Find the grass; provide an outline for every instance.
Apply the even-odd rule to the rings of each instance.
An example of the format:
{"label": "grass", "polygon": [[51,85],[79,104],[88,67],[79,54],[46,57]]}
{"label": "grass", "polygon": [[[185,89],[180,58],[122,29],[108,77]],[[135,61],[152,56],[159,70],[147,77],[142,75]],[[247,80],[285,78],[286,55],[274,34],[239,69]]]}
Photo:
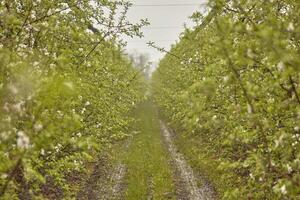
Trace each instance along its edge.
{"label": "grass", "polygon": [[151,197],[154,199],[174,199],[175,190],[172,175],[172,170],[169,165],[166,150],[161,139],[159,123],[156,109],[150,101],[146,101],[140,105],[135,111],[134,114],[137,120],[134,126],[134,128],[137,133],[132,139],[130,146],[123,156],[124,162],[127,166],[127,174],[125,179],[127,190],[124,197],[129,200],[136,199],[142,200]]}

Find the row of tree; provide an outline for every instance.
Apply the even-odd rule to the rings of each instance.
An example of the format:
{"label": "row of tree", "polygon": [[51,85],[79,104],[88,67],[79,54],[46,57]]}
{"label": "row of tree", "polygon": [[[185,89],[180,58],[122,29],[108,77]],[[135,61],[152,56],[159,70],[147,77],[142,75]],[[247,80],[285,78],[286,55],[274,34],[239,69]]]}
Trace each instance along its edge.
{"label": "row of tree", "polygon": [[143,96],[142,91],[143,84],[138,70],[134,69],[130,61],[122,52],[122,47],[118,41],[120,35],[125,34],[129,36],[141,36],[140,27],[148,23],[143,20],[136,24],[128,22],[125,16],[131,4],[121,1],[97,0],[1,0],[0,5],[0,140],[0,199],[71,199],[75,197],[77,185],[69,179],[75,174],[86,173],[86,163],[96,160],[99,153],[113,142],[129,135],[127,128],[131,121],[126,114]]}
{"label": "row of tree", "polygon": [[186,134],[199,140],[199,147],[216,162],[223,174],[218,181],[229,184],[223,184],[224,190],[219,191],[220,196],[226,199],[299,199],[300,193],[300,14],[300,2],[296,0],[265,1],[255,0],[211,0],[208,4],[207,14],[194,13],[193,18],[197,24],[194,30],[188,30],[182,35],[180,40],[163,59],[154,75],[153,88],[156,100],[169,120],[174,124],[173,128],[180,128],[182,132],[177,134]]}

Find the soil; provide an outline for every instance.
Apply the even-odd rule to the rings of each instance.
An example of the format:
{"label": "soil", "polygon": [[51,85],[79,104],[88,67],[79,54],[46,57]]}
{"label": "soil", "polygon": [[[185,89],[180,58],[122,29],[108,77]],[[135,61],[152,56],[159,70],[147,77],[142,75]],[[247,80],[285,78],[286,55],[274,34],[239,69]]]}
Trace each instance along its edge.
{"label": "soil", "polygon": [[[176,147],[173,142],[173,137],[174,135],[172,131],[168,129],[166,125],[160,120],[161,132],[168,150],[172,161],[172,165],[175,169],[175,180],[177,199],[182,200],[212,200],[216,198],[215,193],[211,186],[200,176],[195,174],[192,168],[188,164],[181,153],[179,153]],[[197,184],[199,181],[204,184],[200,186]]]}

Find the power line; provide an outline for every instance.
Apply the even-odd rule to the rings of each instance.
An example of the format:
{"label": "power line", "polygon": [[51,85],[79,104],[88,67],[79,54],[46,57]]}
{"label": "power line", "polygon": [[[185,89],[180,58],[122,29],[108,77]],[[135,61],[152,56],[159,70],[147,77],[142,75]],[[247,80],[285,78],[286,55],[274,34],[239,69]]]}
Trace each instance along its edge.
{"label": "power line", "polygon": [[203,4],[135,4],[131,6],[136,7],[173,7],[188,6],[204,6],[208,4],[204,3],[201,3]]}
{"label": "power line", "polygon": [[149,26],[151,27],[144,27],[141,29],[182,29],[185,27],[181,26],[151,26],[153,27]]}
{"label": "power line", "polygon": [[[150,41],[148,40],[134,40],[130,41],[130,40],[126,42],[140,43],[145,43],[143,42],[147,43]],[[155,40],[155,42],[171,42],[175,40],[173,40]]]}

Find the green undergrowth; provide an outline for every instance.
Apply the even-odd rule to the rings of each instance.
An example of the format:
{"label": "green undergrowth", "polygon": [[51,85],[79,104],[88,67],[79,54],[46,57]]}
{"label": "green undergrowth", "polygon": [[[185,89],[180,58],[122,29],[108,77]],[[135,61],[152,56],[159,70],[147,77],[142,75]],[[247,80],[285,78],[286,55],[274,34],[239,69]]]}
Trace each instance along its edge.
{"label": "green undergrowth", "polygon": [[125,179],[127,190],[125,194],[125,198],[130,200],[133,199],[145,199],[149,198],[156,199],[174,199],[174,185],[172,177],[172,171],[169,166],[167,154],[162,142],[160,132],[159,123],[156,110],[154,106],[150,101],[147,101],[138,106],[138,108],[133,113],[136,117],[137,120],[134,126],[134,135],[129,145],[128,150],[124,152],[123,159],[127,167],[127,171]]}

